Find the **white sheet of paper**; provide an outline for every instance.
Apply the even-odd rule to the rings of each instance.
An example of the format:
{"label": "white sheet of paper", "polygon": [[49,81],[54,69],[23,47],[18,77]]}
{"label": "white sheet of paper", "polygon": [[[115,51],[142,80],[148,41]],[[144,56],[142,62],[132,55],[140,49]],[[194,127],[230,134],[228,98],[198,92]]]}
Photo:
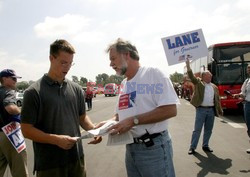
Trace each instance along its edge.
{"label": "white sheet of paper", "polygon": [[95,136],[93,134],[89,133],[84,135],[83,135],[80,137],[76,137],[76,140],[80,141],[78,140],[84,139],[93,138]]}
{"label": "white sheet of paper", "polygon": [[107,130],[109,130],[107,129],[114,125],[118,123],[117,121],[110,120],[108,121],[102,126],[96,129],[91,130],[87,131],[92,134],[98,136],[96,135],[100,136],[103,136],[109,133],[108,132]]}
{"label": "white sheet of paper", "polygon": [[129,130],[128,132],[120,134],[113,135],[109,134],[108,137],[107,146],[119,145],[130,144],[134,142],[133,139],[132,133]]}

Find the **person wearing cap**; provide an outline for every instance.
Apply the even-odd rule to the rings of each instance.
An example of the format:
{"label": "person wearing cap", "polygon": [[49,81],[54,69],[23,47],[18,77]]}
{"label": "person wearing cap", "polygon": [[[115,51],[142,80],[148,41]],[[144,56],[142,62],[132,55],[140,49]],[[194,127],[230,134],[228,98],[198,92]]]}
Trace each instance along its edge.
{"label": "person wearing cap", "polygon": [[15,92],[17,79],[22,77],[17,76],[14,70],[10,69],[5,69],[0,72],[0,84],[1,82],[0,91],[0,127],[1,125],[0,132],[0,176],[3,176],[5,172],[7,165],[9,165],[11,173],[13,177],[27,177],[28,175],[27,162],[27,154],[26,149],[18,153],[2,130],[2,126],[3,127],[13,121],[15,121],[13,117],[20,114],[20,109],[16,104]]}
{"label": "person wearing cap", "polygon": [[[89,130],[95,127],[86,113],[84,97],[84,93],[81,87],[77,84],[65,78],[65,77],[73,64],[73,59],[75,51],[72,45],[65,40],[61,39],[54,42],[50,45],[50,67],[49,72],[36,82],[33,84],[25,91],[24,96],[21,117],[21,128],[25,137],[31,139],[33,142],[33,146],[35,159],[34,170],[39,177],[86,177],[85,169],[83,148],[81,140],[77,140],[81,135],[80,126],[85,130]],[[98,144],[103,138],[99,136],[93,138],[88,144]]]}

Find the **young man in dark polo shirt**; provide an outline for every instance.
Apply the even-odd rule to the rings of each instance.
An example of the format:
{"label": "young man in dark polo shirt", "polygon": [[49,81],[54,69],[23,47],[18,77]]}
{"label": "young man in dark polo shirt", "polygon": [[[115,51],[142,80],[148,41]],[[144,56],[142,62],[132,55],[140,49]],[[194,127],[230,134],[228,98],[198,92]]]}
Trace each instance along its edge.
{"label": "young man in dark polo shirt", "polygon": [[[65,40],[57,40],[50,45],[50,68],[48,74],[46,74],[39,80],[28,88],[25,93],[21,117],[22,122],[21,125],[24,136],[29,139],[33,140],[33,145],[35,156],[35,160],[34,169],[37,173],[37,177],[84,177],[86,176],[83,150],[81,141],[77,141],[75,137],[81,136],[79,126],[86,130],[94,129],[94,125],[86,114],[85,109],[85,104],[83,91],[79,85],[65,78],[66,75],[72,65],[74,53],[75,53],[74,48]],[[95,137],[89,144],[95,144],[101,142],[101,137]]]}

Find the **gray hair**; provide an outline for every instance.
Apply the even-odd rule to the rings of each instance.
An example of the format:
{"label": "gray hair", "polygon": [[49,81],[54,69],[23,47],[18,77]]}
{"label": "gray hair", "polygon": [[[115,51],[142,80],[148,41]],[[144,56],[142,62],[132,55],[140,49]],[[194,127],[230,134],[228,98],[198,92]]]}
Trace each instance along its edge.
{"label": "gray hair", "polygon": [[210,71],[206,70],[204,71],[201,72],[201,77],[202,79],[204,75],[208,73],[210,73],[212,75]]}
{"label": "gray hair", "polygon": [[110,44],[106,50],[107,53],[110,52],[111,49],[116,49],[117,52],[121,54],[121,53],[125,53],[129,52],[131,58],[135,60],[139,61],[139,57],[138,52],[135,46],[133,45],[128,41],[123,40],[120,38],[118,38],[114,43]]}

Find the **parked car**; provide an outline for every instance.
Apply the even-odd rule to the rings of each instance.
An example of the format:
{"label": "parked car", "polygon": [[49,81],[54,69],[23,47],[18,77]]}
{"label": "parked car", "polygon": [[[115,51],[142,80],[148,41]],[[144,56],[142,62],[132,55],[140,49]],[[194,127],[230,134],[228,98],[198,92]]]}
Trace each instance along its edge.
{"label": "parked car", "polygon": [[16,105],[19,107],[21,107],[23,102],[23,94],[24,93],[16,92]]}

